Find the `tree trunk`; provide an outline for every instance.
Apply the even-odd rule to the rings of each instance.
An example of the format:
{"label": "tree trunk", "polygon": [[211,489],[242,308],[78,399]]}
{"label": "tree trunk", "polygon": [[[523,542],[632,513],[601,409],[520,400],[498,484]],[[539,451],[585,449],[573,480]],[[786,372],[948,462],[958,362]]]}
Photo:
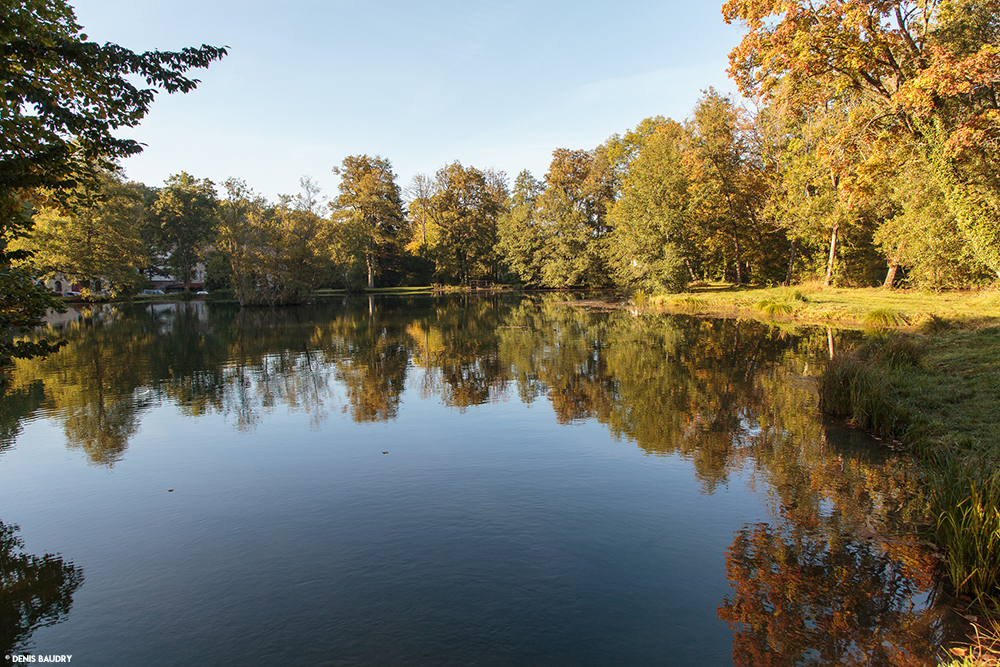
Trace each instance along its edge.
{"label": "tree trunk", "polygon": [[374,287],[373,276],[374,273],[373,268],[373,259],[370,254],[366,254],[366,260],[368,281],[368,289],[372,289]]}
{"label": "tree trunk", "polygon": [[793,273],[793,269],[796,253],[796,240],[792,238],[791,244],[791,248],[786,277],[784,283],[785,287],[790,285]]}
{"label": "tree trunk", "polygon": [[824,286],[829,286],[832,280],[834,268],[836,253],[839,228],[839,224],[835,224],[833,228],[831,234],[830,249],[826,274],[824,281]]}
{"label": "tree trunk", "polygon": [[893,259],[890,264],[885,280],[882,287],[885,289],[891,289],[893,286],[895,281],[899,266],[898,260]]}
{"label": "tree trunk", "polygon": [[685,258],[685,264],[690,276],[693,282],[698,280],[698,279],[688,258]]}

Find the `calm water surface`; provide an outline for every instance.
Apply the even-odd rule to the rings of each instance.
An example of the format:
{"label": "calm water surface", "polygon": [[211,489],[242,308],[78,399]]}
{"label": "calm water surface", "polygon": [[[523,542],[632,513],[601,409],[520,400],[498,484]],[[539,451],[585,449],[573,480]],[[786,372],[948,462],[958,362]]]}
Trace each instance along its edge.
{"label": "calm water surface", "polygon": [[73,310],[55,324],[70,342],[57,356],[20,363],[0,406],[0,562],[5,570],[0,635],[4,653],[72,654],[72,665],[610,665],[705,665],[892,664],[931,657],[942,630],[931,599],[933,560],[911,533],[920,513],[908,467],[859,434],[818,417],[813,382],[829,349],[827,331],[786,333],[758,324],[572,309],[545,297],[339,299],[296,311],[246,311],[198,302]]}

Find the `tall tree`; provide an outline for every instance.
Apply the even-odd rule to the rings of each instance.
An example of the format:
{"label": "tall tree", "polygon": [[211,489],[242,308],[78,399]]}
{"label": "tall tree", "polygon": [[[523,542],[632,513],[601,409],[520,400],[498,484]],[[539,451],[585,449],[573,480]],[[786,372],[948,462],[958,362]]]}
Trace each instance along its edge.
{"label": "tall tree", "polygon": [[722,10],[727,21],[742,21],[748,29],[741,43],[730,55],[730,72],[746,95],[759,92],[793,114],[821,106],[829,99],[849,92],[862,101],[845,131],[852,136],[841,148],[860,145],[866,148],[859,161],[882,161],[885,145],[912,142],[923,160],[935,164],[935,175],[940,182],[948,206],[980,262],[1000,276],[1000,177],[996,177],[1000,154],[1000,98],[996,73],[1000,66],[1000,0],[830,0],[819,2],[800,0],[728,0]]}
{"label": "tall tree", "polygon": [[688,211],[689,202],[688,181],[682,160],[684,131],[679,124],[666,121],[651,134],[647,136],[628,166],[621,180],[620,197],[612,206],[609,217],[613,229],[609,238],[609,256],[616,283],[624,287],[637,288],[650,292],[679,291],[687,284],[691,272],[689,260],[691,250],[689,238]]}
{"label": "tall tree", "polygon": [[764,166],[752,149],[747,132],[748,120],[729,98],[710,88],[698,102],[688,126],[689,136],[684,157],[694,213],[691,220],[698,227],[694,234],[702,255],[707,258],[716,257],[715,262],[721,266],[721,274],[741,283],[749,280],[754,272],[765,274],[763,257],[764,233],[759,210],[762,204],[766,180],[763,174]]}
{"label": "tall tree", "polygon": [[335,222],[339,225],[338,236],[340,245],[347,255],[363,262],[366,270],[368,288],[374,288],[376,273],[383,267],[379,264],[385,254],[391,254],[400,243],[404,222],[404,213],[400,189],[396,182],[390,161],[380,156],[357,155],[344,158],[341,166],[333,168],[333,172],[342,178],[338,187],[340,194],[331,204]]}
{"label": "tall tree", "polygon": [[216,210],[218,202],[214,185],[209,179],[196,179],[185,172],[168,178],[152,209],[159,223],[161,249],[168,255],[166,261],[174,276],[187,286],[190,282],[196,264],[203,259],[203,250],[214,231],[217,218]]}
{"label": "tall tree", "polygon": [[524,283],[535,287],[541,284],[544,255],[544,231],[541,227],[536,211],[537,200],[544,191],[544,184],[538,180],[528,171],[524,170],[517,177],[507,210],[498,220],[498,230],[497,249],[506,265]]}
{"label": "tall tree", "polygon": [[[0,178],[0,366],[7,365],[12,357],[25,357],[52,352],[57,346],[47,341],[13,342],[14,333],[36,326],[47,308],[57,305],[34,280],[29,252],[11,250],[9,242],[24,235],[32,224],[29,202],[37,189],[46,189],[65,206],[72,206],[77,186],[95,181],[94,167],[110,169],[116,160],[142,151],[139,142],[118,136],[117,129],[136,126],[146,114],[157,90],[188,92],[199,82],[184,75],[191,68],[205,67],[226,54],[226,49],[206,46],[178,51],[136,53],[112,43],[101,45],[86,39],[69,4],[62,0],[10,0],[0,14]],[[141,79],[148,88],[136,87]]]}
{"label": "tall tree", "polygon": [[260,287],[266,284],[266,265],[272,241],[274,222],[265,199],[252,191],[242,180],[232,178],[225,181],[226,197],[219,203],[216,248],[225,255],[229,265],[232,288],[241,306],[257,304]]}
{"label": "tall tree", "polygon": [[607,218],[607,210],[613,199],[613,179],[606,151],[602,148],[591,150],[556,149],[549,170],[545,177],[546,189],[537,201],[537,214],[545,230],[545,259],[542,271],[542,282],[547,287],[605,286],[609,281],[606,259],[606,237],[610,230]]}
{"label": "tall tree", "polygon": [[472,279],[496,280],[498,267],[496,250],[499,218],[506,210],[508,193],[505,174],[491,170],[483,171],[471,166],[466,167],[456,162],[439,170],[435,177],[433,194],[428,202],[417,202],[421,206],[426,206],[435,229],[436,245],[435,249],[436,273],[443,280],[465,283]]}

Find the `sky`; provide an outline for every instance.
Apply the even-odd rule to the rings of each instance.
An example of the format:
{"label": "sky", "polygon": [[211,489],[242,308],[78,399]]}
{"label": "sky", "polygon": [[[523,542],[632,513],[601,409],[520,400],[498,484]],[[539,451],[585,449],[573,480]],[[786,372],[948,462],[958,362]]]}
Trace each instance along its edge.
{"label": "sky", "polygon": [[136,51],[171,50],[204,44],[230,47],[228,56],[193,75],[202,82],[189,94],[159,94],[141,125],[121,133],[147,145],[142,154],[122,162],[128,178],[156,186],[182,170],[218,184],[234,176],[268,198],[300,192],[300,177],[309,176],[332,198],[340,181],[331,170],[349,155],[380,155],[390,160],[403,189],[420,173],[431,175],[449,163],[506,171],[511,181],[524,168],[543,178],[555,148],[589,149],[657,114],[679,120],[689,117],[702,91],[710,87],[736,96],[736,86],[726,75],[728,53],[740,42],[741,28],[724,24],[720,0],[527,1],[447,0],[69,0],[90,40],[116,43]]}

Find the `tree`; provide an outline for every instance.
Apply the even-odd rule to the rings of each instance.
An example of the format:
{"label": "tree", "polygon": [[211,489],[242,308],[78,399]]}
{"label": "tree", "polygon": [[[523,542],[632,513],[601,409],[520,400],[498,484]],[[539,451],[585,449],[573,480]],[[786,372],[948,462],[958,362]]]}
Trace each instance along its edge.
{"label": "tree", "polygon": [[379,269],[381,256],[399,242],[404,222],[404,214],[400,189],[396,182],[390,161],[380,156],[359,155],[345,157],[341,166],[333,169],[333,173],[340,176],[339,195],[331,205],[335,220],[338,224],[338,243],[345,255],[364,262],[368,288],[374,288],[375,276]]}
{"label": "tree", "polygon": [[203,249],[214,230],[217,218],[216,210],[218,203],[214,185],[209,179],[196,179],[185,172],[168,178],[153,207],[153,212],[159,221],[160,247],[167,255],[166,263],[174,275],[187,287],[191,280],[194,267],[202,258]]}
{"label": "tree", "polygon": [[216,233],[216,247],[226,258],[229,264],[231,285],[237,299],[241,306],[256,304],[259,288],[265,282],[264,267],[272,235],[273,220],[268,211],[267,201],[253,192],[242,180],[232,178],[225,181],[226,196],[218,205],[218,223]]}
{"label": "tree", "polygon": [[[31,224],[30,202],[38,188],[47,190],[58,203],[72,208],[79,185],[93,184],[98,168],[111,169],[116,160],[142,151],[139,142],[117,136],[118,129],[136,126],[146,114],[157,90],[188,92],[199,82],[184,75],[191,68],[205,67],[226,54],[226,49],[208,46],[173,52],[134,52],[112,43],[101,45],[87,40],[65,0],[10,0],[0,15],[0,170],[0,367],[8,364],[11,358],[50,353],[58,346],[44,340],[32,343],[13,342],[13,334],[38,325],[47,307],[59,306],[35,280],[29,252],[11,250],[9,242],[26,234]],[[148,88],[136,87],[137,78],[144,81]]]}
{"label": "tree", "polygon": [[543,261],[544,237],[536,211],[537,200],[544,191],[544,184],[538,180],[528,171],[524,170],[517,176],[508,209],[498,220],[497,251],[510,270],[526,284],[536,286],[541,284],[541,273]]}
{"label": "tree", "polygon": [[698,229],[692,231],[703,257],[716,256],[723,275],[729,274],[739,284],[749,279],[753,264],[760,265],[761,232],[758,208],[762,200],[759,184],[761,166],[751,151],[745,130],[747,122],[731,99],[710,88],[698,102],[688,126],[689,137],[684,157],[692,201],[692,221]]}
{"label": "tree", "polygon": [[435,178],[433,194],[428,202],[418,202],[418,206],[427,206],[435,237],[434,257],[436,265],[435,272],[438,277],[450,282],[466,283],[474,279],[496,280],[498,276],[498,257],[496,251],[499,218],[506,210],[508,193],[505,174],[491,170],[483,171],[471,166],[465,168],[459,161],[438,170]]}
{"label": "tree", "polygon": [[330,225],[312,209],[319,209],[318,188],[308,177],[301,180],[303,192],[295,198],[284,195],[278,205],[272,206],[236,178],[225,181],[226,197],[218,206],[218,223],[215,244],[228,260],[233,290],[241,306],[261,306],[293,305],[307,302],[326,276],[330,254]]}
{"label": "tree", "polygon": [[58,206],[43,207],[34,217],[34,228],[26,246],[34,252],[36,265],[46,274],[60,273],[73,280],[84,284],[85,293],[106,292],[114,296],[133,293],[143,282],[142,271],[149,262],[140,233],[147,215],[144,203],[143,185],[126,183],[113,173],[106,172],[100,176],[100,190],[81,196],[81,200],[90,199],[89,206],[79,205],[74,212]]}
{"label": "tree", "polygon": [[682,159],[684,128],[672,122],[660,125],[655,132],[645,138],[642,146],[629,164],[621,180],[620,197],[612,206],[609,217],[613,229],[609,237],[609,256],[616,283],[624,287],[637,288],[651,292],[680,291],[687,283],[690,274],[688,228],[688,182]]}
{"label": "tree", "polygon": [[609,283],[606,262],[605,238],[610,230],[607,221],[607,210],[613,199],[613,180],[606,151],[601,148],[593,150],[556,149],[549,170],[545,177],[546,189],[537,201],[537,214],[545,230],[545,258],[542,270],[542,283],[548,287],[599,286]]}

